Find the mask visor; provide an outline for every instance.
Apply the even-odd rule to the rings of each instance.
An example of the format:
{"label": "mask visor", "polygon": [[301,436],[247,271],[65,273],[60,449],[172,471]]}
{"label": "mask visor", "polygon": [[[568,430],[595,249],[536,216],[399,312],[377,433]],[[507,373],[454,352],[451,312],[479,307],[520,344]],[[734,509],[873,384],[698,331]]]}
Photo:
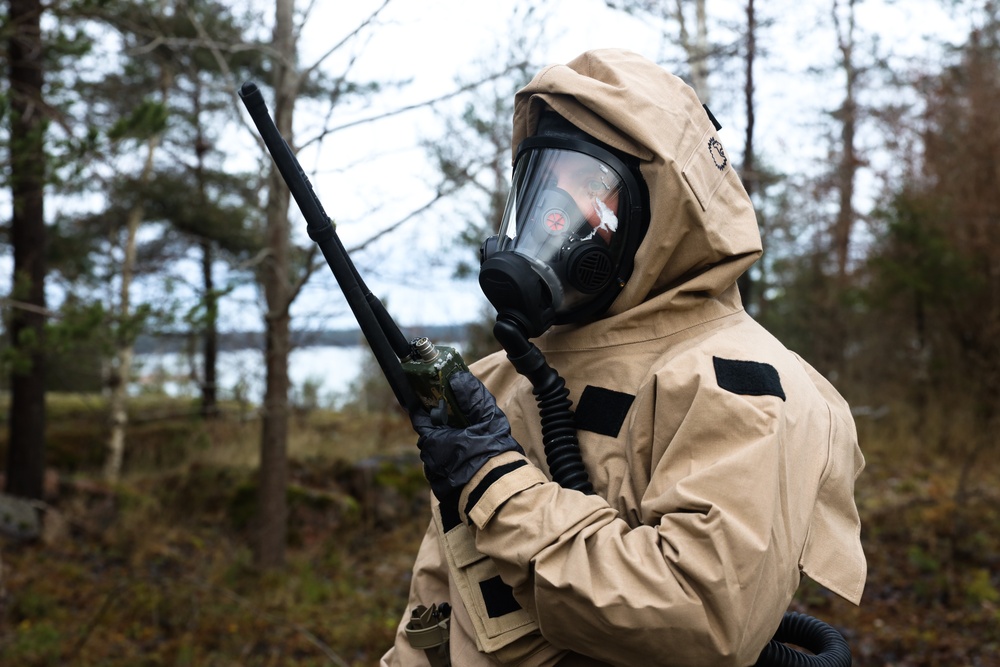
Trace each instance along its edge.
{"label": "mask visor", "polygon": [[515,168],[513,184],[499,233],[498,250],[515,252],[529,259],[532,265],[546,268],[540,272],[552,288],[555,310],[557,317],[571,313],[604,289],[615,276],[624,247],[624,235],[620,233],[620,218],[627,205],[628,196],[618,171],[605,161],[581,151],[552,147],[534,147],[520,155]]}

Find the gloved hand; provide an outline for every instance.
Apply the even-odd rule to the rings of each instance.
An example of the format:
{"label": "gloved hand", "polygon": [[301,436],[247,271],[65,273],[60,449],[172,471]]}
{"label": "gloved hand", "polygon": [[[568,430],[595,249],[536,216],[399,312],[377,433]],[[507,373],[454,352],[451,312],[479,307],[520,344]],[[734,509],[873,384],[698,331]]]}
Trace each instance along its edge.
{"label": "gloved hand", "polygon": [[458,407],[469,423],[464,429],[436,423],[427,412],[419,412],[411,415],[411,423],[420,437],[417,442],[425,474],[436,497],[440,500],[452,493],[461,490],[490,458],[508,451],[516,451],[523,454],[522,448],[512,437],[508,420],[496,404],[494,397],[476,377],[467,371],[451,375],[450,382]]}

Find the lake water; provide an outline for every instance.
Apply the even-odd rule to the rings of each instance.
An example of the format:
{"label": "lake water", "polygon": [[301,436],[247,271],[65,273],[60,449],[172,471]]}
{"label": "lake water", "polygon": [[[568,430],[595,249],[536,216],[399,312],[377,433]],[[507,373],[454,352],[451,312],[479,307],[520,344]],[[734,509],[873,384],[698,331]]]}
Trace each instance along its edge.
{"label": "lake water", "polygon": [[[361,345],[296,348],[289,356],[289,373],[293,399],[308,385],[314,387],[321,406],[340,407],[344,402],[352,382],[358,378],[365,360],[371,353]],[[133,383],[132,394],[148,391],[163,391],[172,396],[198,396],[198,384],[192,380],[192,360],[187,354],[170,352],[136,356],[136,371],[137,381]],[[263,396],[265,377],[263,352],[259,350],[220,351],[217,366],[217,379],[220,400],[241,395],[251,402],[259,403]],[[195,363],[200,364],[200,357],[194,357]]]}

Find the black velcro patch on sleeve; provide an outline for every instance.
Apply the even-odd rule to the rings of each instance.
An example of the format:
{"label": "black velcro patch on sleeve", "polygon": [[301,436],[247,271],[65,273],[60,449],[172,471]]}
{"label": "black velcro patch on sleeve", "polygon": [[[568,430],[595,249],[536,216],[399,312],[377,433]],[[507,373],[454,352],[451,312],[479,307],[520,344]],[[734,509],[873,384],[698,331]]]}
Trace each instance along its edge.
{"label": "black velcro patch on sleeve", "polygon": [[465,510],[466,517],[472,510],[488,489],[493,483],[508,473],[523,466],[527,465],[527,461],[520,460],[498,466],[488,472],[472,491],[470,492]]}
{"label": "black velcro patch on sleeve", "polygon": [[769,364],[758,362],[725,359],[713,356],[713,361],[718,383],[721,388],[739,395],[774,396],[784,401],[786,397],[777,370]]}
{"label": "black velcro patch on sleeve", "polygon": [[453,528],[461,524],[461,520],[458,509],[461,490],[459,489],[449,494],[444,498],[440,500],[439,509],[442,521],[442,530],[446,533]]}
{"label": "black velcro patch on sleeve", "polygon": [[578,429],[584,430],[612,437],[617,437],[635,398],[633,395],[604,388],[588,385],[582,393],[574,418],[575,424]]}
{"label": "black velcro patch on sleeve", "polygon": [[489,618],[496,618],[523,609],[514,597],[512,588],[504,582],[498,575],[479,583]]}

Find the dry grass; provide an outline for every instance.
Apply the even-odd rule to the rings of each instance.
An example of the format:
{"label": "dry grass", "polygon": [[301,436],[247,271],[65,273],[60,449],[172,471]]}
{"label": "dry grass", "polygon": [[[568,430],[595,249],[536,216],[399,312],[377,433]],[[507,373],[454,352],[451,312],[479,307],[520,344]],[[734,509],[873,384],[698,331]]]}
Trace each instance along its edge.
{"label": "dry grass", "polygon": [[[288,566],[280,572],[255,571],[250,550],[259,423],[235,415],[210,425],[190,416],[190,407],[157,400],[135,410],[131,452],[126,480],[112,488],[99,483],[90,460],[101,452],[103,423],[95,403],[68,397],[51,409],[50,459],[64,471],[60,494],[51,502],[69,522],[70,532],[52,543],[0,542],[0,664],[33,667],[73,665],[352,665],[373,665],[390,642],[405,602],[411,564],[428,519],[426,492],[408,423],[397,416],[321,412],[297,413],[291,419]],[[856,488],[870,573],[862,606],[857,609],[810,582],[804,582],[792,606],[829,622],[848,635],[857,666],[1000,666],[1000,465],[988,454],[973,467],[966,494],[958,494],[967,440],[977,434],[952,411],[919,414],[898,408],[878,418],[860,417],[857,422],[868,464]]]}
{"label": "dry grass", "polygon": [[[108,487],[86,463],[87,456],[75,456],[51,505],[69,524],[69,531],[49,544],[0,541],[0,664],[25,666],[74,665],[372,665],[390,643],[405,603],[410,566],[428,519],[426,485],[412,459],[393,457],[412,436],[408,422],[396,416],[323,413],[296,414],[290,426],[289,545],[285,570],[259,572],[252,565],[251,538],[259,423],[233,418],[207,424],[182,412],[179,405],[161,401],[147,407],[134,406],[133,415],[143,415],[131,429],[129,470],[120,484]],[[53,411],[66,427],[76,422],[76,433],[100,432],[82,425],[101,411],[94,404],[56,397]],[[170,419],[150,414],[169,409],[182,416]],[[83,435],[75,443],[99,447]]]}

